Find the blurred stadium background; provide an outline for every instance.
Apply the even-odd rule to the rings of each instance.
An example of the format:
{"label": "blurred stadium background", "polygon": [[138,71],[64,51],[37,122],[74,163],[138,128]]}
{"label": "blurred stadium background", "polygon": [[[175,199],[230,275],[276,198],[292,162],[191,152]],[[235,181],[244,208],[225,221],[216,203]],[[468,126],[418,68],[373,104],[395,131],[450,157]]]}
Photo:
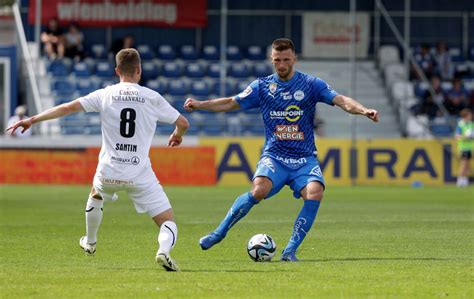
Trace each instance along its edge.
{"label": "blurred stadium background", "polygon": [[[409,184],[443,185],[454,181],[458,160],[452,137],[460,109],[474,106],[474,5],[472,1],[296,1],[187,1],[1,1],[0,55],[1,97],[0,128],[4,128],[18,106],[25,105],[29,115],[75,98],[115,82],[113,52],[126,36],[140,52],[143,60],[143,84],[159,92],[190,120],[192,125],[184,144],[196,148],[187,155],[186,163],[192,170],[201,165],[201,147],[209,148],[214,170],[202,175],[211,184],[244,184],[248,182],[262,143],[263,125],[258,111],[213,114],[204,112],[186,114],[181,107],[187,96],[202,99],[237,94],[255,78],[273,72],[268,60],[268,46],[276,37],[290,37],[295,43],[299,58],[298,69],[324,79],[339,92],[356,98],[366,105],[380,111],[382,121],[375,126],[363,118],[351,117],[332,107],[318,106],[318,115],[314,121],[320,156],[329,183],[342,185]],[[94,171],[94,163],[83,162],[93,160],[100,143],[100,117],[94,114],[77,114],[39,125],[29,138],[0,138],[2,156],[6,157],[0,171],[0,183],[15,183],[25,169],[36,174],[24,182],[37,183],[87,183]],[[84,38],[78,52],[61,57],[48,57],[40,38],[51,18],[57,18],[65,34],[71,24],[77,25]],[[163,183],[199,184],[203,178],[182,177],[171,169],[159,168]],[[155,146],[161,146],[173,127],[157,125]],[[42,173],[41,163],[54,166],[61,175]],[[430,87],[430,77],[440,75],[440,86]],[[440,68],[439,59],[445,59],[449,65],[445,71]],[[436,50],[439,43],[447,44],[447,52]],[[454,78],[460,79],[461,89],[454,89]],[[167,151],[173,157],[180,156]]]}

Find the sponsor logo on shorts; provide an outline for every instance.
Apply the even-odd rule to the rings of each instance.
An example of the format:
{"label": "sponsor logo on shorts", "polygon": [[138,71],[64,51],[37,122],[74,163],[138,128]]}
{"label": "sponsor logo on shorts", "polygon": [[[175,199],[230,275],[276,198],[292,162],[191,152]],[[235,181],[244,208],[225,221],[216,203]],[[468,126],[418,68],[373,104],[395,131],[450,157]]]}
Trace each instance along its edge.
{"label": "sponsor logo on shorts", "polygon": [[320,177],[322,177],[322,172],[320,168],[320,166],[315,166],[315,168],[314,166],[310,172],[310,175],[314,175]]}
{"label": "sponsor logo on shorts", "polygon": [[277,160],[282,162],[286,164],[303,164],[307,162],[307,159],[305,158],[293,159],[295,158],[286,158],[278,156],[276,158]]}
{"label": "sponsor logo on shorts", "polygon": [[104,184],[115,185],[134,185],[134,182],[130,180],[124,180],[114,179],[101,177],[99,178],[98,178],[100,182]]}

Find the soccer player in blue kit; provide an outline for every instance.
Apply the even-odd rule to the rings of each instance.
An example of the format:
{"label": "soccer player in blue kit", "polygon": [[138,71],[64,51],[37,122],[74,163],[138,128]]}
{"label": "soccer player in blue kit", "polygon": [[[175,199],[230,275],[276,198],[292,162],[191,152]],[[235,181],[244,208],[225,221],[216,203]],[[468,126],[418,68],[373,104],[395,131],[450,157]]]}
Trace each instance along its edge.
{"label": "soccer player in blue kit", "polygon": [[351,98],[337,93],[329,85],[319,78],[296,71],[293,66],[297,61],[293,41],[282,37],[272,42],[271,60],[277,73],[255,80],[241,93],[233,97],[199,101],[188,98],[183,106],[187,111],[202,110],[221,112],[242,109],[260,108],[262,114],[266,135],[264,148],[254,176],[251,191],[243,194],[238,197],[219,226],[211,233],[201,238],[199,242],[202,249],[207,250],[224,238],[231,227],[246,215],[253,206],[277,193],[287,184],[292,189],[295,198],[303,197],[304,201],[303,207],[296,219],[291,237],[281,256],[281,261],[298,261],[296,251],[309,231],[316,217],[322,199],[325,186],[324,179],[317,159],[313,128],[313,122],[317,103],[322,102],[326,104],[338,106],[348,113],[364,115],[374,122],[378,122],[378,111],[368,108]]}

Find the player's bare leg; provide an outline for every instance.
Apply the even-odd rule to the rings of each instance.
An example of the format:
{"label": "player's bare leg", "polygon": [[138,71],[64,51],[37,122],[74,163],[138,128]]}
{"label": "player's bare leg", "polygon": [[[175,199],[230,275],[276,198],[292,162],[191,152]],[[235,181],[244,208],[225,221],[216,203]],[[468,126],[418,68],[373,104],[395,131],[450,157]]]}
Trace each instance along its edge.
{"label": "player's bare leg", "polygon": [[322,184],[316,181],[312,181],[301,191],[301,195],[304,200],[304,204],[295,222],[292,235],[286,247],[283,251],[281,258],[282,261],[288,261],[292,262],[297,261],[296,252],[298,248],[303,241],[310,229],[316,217],[319,206],[323,196],[324,189]]}
{"label": "player's bare leg", "polygon": [[159,264],[163,267],[168,271],[179,271],[179,268],[175,261],[171,258],[170,253],[171,249],[175,246],[177,240],[178,232],[173,213],[172,209],[169,209],[151,218],[155,221],[155,223],[160,227],[160,231],[158,237],[159,248],[157,252],[155,260]]}
{"label": "player's bare leg", "polygon": [[461,158],[460,161],[459,171],[457,181],[457,186],[459,187],[463,187],[468,186],[469,181],[468,183],[469,164],[469,160],[465,158]]}
{"label": "player's bare leg", "polygon": [[255,204],[257,204],[268,195],[272,188],[272,183],[270,179],[266,177],[256,177],[253,182],[251,192],[244,193],[237,198],[221,223],[215,231],[201,238],[199,242],[202,249],[206,250],[218,243],[225,237],[230,228],[246,215]]}
{"label": "player's bare leg", "polygon": [[89,255],[94,255],[96,251],[97,235],[102,219],[103,211],[103,199],[99,193],[92,187],[86,206],[85,214],[86,220],[86,236],[81,237],[79,242],[82,249]]}

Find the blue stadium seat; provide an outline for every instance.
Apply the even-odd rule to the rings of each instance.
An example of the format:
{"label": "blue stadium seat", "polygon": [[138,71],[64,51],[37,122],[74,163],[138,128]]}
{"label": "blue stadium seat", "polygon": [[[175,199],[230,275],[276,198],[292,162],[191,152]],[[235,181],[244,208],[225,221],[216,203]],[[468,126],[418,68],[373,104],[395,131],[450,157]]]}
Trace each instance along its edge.
{"label": "blue stadium seat", "polygon": [[250,69],[248,65],[244,63],[234,63],[229,65],[229,75],[236,78],[245,78],[250,76]]}
{"label": "blue stadium seat", "polygon": [[171,80],[169,84],[168,93],[172,96],[183,96],[187,94],[188,93],[189,85],[187,81],[183,80]]}
{"label": "blue stadium seat", "polygon": [[81,79],[76,81],[76,89],[81,97],[82,96],[89,94],[89,93],[95,91],[98,87],[98,83],[97,85],[96,81],[85,79]]}
{"label": "blue stadium seat", "polygon": [[457,47],[453,47],[449,48],[449,53],[453,62],[463,62],[464,60],[464,58],[462,53],[461,48]]}
{"label": "blue stadium seat", "polygon": [[47,69],[53,76],[58,77],[63,77],[69,75],[70,69],[69,67],[64,60],[54,60],[54,61],[50,63]]}
{"label": "blue stadium seat", "polygon": [[91,46],[92,57],[96,59],[106,59],[107,57],[107,52],[105,46],[102,44],[95,44]]}
{"label": "blue stadium seat", "polygon": [[160,45],[158,49],[158,56],[160,59],[167,60],[172,60],[176,58],[176,54],[172,46],[168,45]]}
{"label": "blue stadium seat", "polygon": [[203,47],[202,58],[206,60],[211,60],[211,61],[215,60],[219,60],[219,52],[217,47],[212,45],[207,45]]}
{"label": "blue stadium seat", "polygon": [[58,96],[66,97],[70,97],[74,92],[75,88],[72,82],[66,79],[61,79],[53,82],[52,87],[53,92]]}
{"label": "blue stadium seat", "polygon": [[220,76],[220,64],[217,63],[213,63],[209,65],[207,71],[207,75],[212,78],[219,78]]}
{"label": "blue stadium seat", "polygon": [[430,127],[432,134],[439,137],[452,137],[453,133],[451,128],[449,125],[445,124],[432,124]]}
{"label": "blue stadium seat", "polygon": [[236,61],[241,59],[242,57],[241,53],[240,48],[234,45],[231,45],[227,47],[227,59],[232,61]]}
{"label": "blue stadium seat", "polygon": [[172,106],[181,113],[186,113],[186,110],[184,108],[185,99],[181,99],[177,100],[174,100]]}
{"label": "blue stadium seat", "polygon": [[261,47],[260,46],[252,45],[254,46],[249,46],[247,50],[247,58],[250,60],[264,60],[265,58],[265,53]]}
{"label": "blue stadium seat", "polygon": [[417,82],[415,85],[415,95],[418,97],[423,97],[426,93],[426,92],[429,88],[428,84],[427,84],[424,82]]}
{"label": "blue stadium seat", "polygon": [[184,45],[180,47],[180,55],[182,59],[187,60],[195,60],[199,58],[199,54],[195,46],[191,45]]}
{"label": "blue stadium seat", "polygon": [[[225,95],[227,96],[235,94],[235,84],[232,83],[228,81],[226,81],[225,86]],[[217,95],[221,95],[220,89],[221,87],[220,81],[218,79],[215,83],[214,81],[213,87],[211,91],[213,92],[210,92]]]}
{"label": "blue stadium seat", "polygon": [[205,76],[205,70],[203,66],[201,64],[197,63],[190,63],[186,65],[185,70],[185,75],[192,78],[201,78]]}
{"label": "blue stadium seat", "polygon": [[101,127],[100,125],[89,125],[84,128],[84,134],[91,135],[100,135],[102,134]]}
{"label": "blue stadium seat", "polygon": [[187,128],[186,135],[190,135],[194,136],[199,134],[201,131],[200,127],[198,125],[192,124],[191,125],[188,129]]}
{"label": "blue stadium seat", "polygon": [[144,61],[146,62],[142,62],[142,77],[145,81],[148,80],[155,79],[158,77],[159,73],[158,67],[157,66],[154,62],[150,61]]}
{"label": "blue stadium seat", "polygon": [[145,86],[163,95],[163,94],[167,93],[168,89],[168,82],[164,80],[163,80],[156,79],[147,81]]}
{"label": "blue stadium seat", "polygon": [[96,75],[99,77],[104,78],[108,78],[113,77],[115,73],[114,68],[111,63],[107,62],[98,62],[96,66]]}
{"label": "blue stadium seat", "polygon": [[140,54],[141,59],[144,60],[149,60],[154,58],[154,54],[150,46],[148,45],[143,45],[143,44],[137,46],[137,49]]}
{"label": "blue stadium seat", "polygon": [[157,135],[170,135],[173,131],[173,126],[168,125],[159,123],[161,124],[157,125],[155,133]]}
{"label": "blue stadium seat", "polygon": [[78,62],[73,65],[73,73],[74,73],[76,77],[80,77],[84,78],[89,77],[91,76],[91,72],[87,63],[83,62]]}
{"label": "blue stadium seat", "polygon": [[202,131],[205,135],[214,136],[219,136],[223,134],[225,129],[224,127],[218,124],[211,122],[207,122],[207,124],[202,127]]}
{"label": "blue stadium seat", "polygon": [[163,76],[171,78],[176,78],[181,76],[182,74],[181,66],[178,64],[174,62],[167,62],[163,65],[162,74]]}
{"label": "blue stadium seat", "polygon": [[197,96],[208,96],[210,92],[210,89],[208,84],[204,81],[196,81],[191,83],[191,94]]}
{"label": "blue stadium seat", "polygon": [[114,84],[118,83],[118,79],[114,78],[115,79],[111,79],[101,80],[99,84],[99,88],[104,88],[108,86],[114,85]]}
{"label": "blue stadium seat", "polygon": [[272,70],[271,66],[266,63],[258,63],[253,65],[253,76],[258,77],[265,77],[271,74],[272,74]]}
{"label": "blue stadium seat", "polygon": [[234,90],[235,94],[241,93],[242,92],[249,86],[251,82],[249,81],[242,81],[238,82],[235,86],[235,88]]}

